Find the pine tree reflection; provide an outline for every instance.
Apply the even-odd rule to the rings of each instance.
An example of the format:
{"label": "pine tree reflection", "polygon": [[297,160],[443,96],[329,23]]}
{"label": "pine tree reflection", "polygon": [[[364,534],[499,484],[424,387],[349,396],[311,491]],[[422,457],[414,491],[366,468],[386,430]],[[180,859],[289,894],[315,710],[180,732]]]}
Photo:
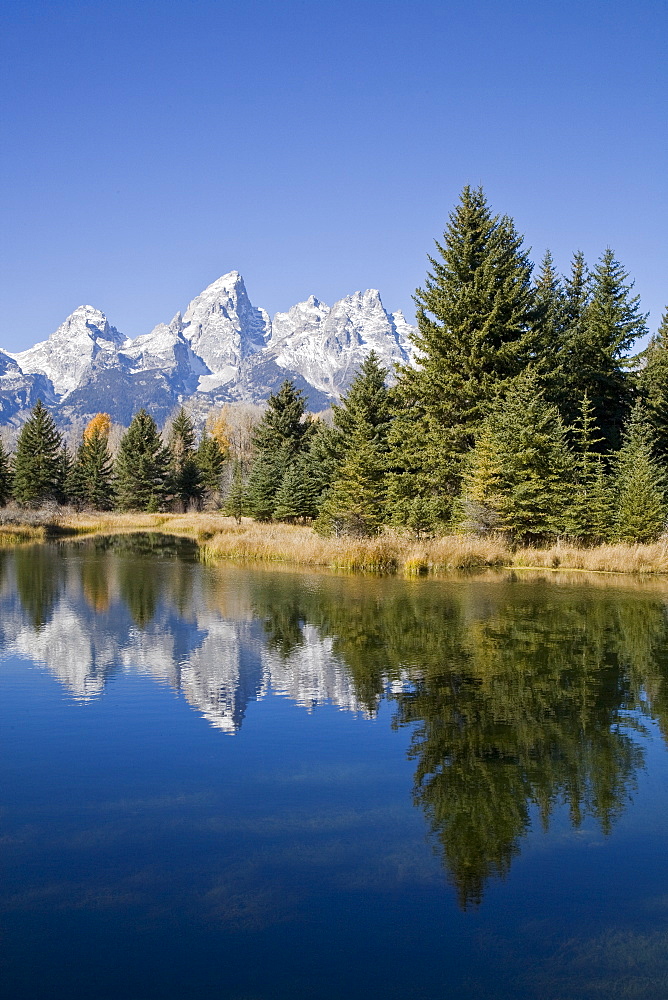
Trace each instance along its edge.
{"label": "pine tree reflection", "polygon": [[[643,724],[632,710],[643,706],[642,686],[651,672],[654,692],[665,692],[667,630],[664,603],[644,595],[508,585],[487,586],[463,582],[456,586],[415,591],[389,587],[384,601],[370,596],[365,606],[346,609],[339,596],[334,607],[308,609],[335,637],[335,647],[354,677],[359,696],[367,701],[379,697],[385,683],[407,671],[414,685],[391,695],[397,702],[395,725],[412,728],[410,755],[417,762],[413,799],[425,812],[442,858],[463,907],[480,901],[488,879],[505,876],[531,824],[533,807],[546,827],[556,803],[566,803],[575,827],[592,815],[606,834],[626,805],[644,755],[632,732]],[[654,712],[660,706],[654,693]]]}
{"label": "pine tree reflection", "polygon": [[53,612],[63,581],[64,567],[61,560],[54,558],[53,547],[48,545],[31,546],[17,548],[14,553],[14,568],[17,590],[23,610],[35,630],[43,627],[49,620]]}
{"label": "pine tree reflection", "polygon": [[[99,541],[79,547],[58,612],[54,617],[67,563],[54,545],[15,550],[12,554],[19,597],[31,627],[45,637],[42,659],[79,694],[100,693],[106,676],[125,661],[182,689],[187,700],[222,731],[237,732],[248,704],[273,689],[308,707],[329,700],[342,707],[373,716],[384,697],[395,703],[394,726],[410,732],[409,756],[415,761],[414,802],[425,812],[437,851],[464,907],[479,902],[490,879],[505,876],[533,822],[548,826],[555,809],[565,806],[575,828],[591,817],[606,834],[627,805],[643,756],[641,734],[650,716],[668,733],[668,620],[664,596],[636,589],[556,586],[541,581],[416,581],[234,570],[218,574],[194,563],[192,547],[182,550],[174,540],[142,537]],[[8,627],[27,630],[7,614]],[[129,630],[128,610],[141,631]],[[51,640],[45,625],[54,616]],[[16,649],[25,641],[17,632]]]}

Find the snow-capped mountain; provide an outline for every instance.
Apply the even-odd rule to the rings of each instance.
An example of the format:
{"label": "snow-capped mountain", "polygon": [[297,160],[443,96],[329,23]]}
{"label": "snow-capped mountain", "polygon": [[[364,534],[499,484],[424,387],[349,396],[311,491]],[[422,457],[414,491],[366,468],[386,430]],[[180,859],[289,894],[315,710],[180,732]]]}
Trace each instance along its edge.
{"label": "snow-capped mountain", "polygon": [[50,380],[55,394],[60,397],[65,396],[79,386],[96,367],[113,360],[126,339],[116,329],[109,324],[104,314],[90,306],[79,306],[48,339],[25,351],[12,356],[24,374],[43,374]]}
{"label": "snow-capped mountain", "polygon": [[15,359],[0,350],[0,423],[8,423],[14,419],[23,412],[28,412],[40,398],[45,404],[52,405],[56,399],[52,384],[43,374],[27,374],[23,372]]}
{"label": "snow-capped mountain", "polygon": [[389,314],[384,310],[378,290],[368,290],[345,297],[330,308],[312,296],[306,301],[293,306],[287,313],[277,313],[274,318],[269,350],[274,352],[278,364],[283,368],[299,371],[311,384],[326,394],[336,396],[351,381],[364,358],[371,350],[375,350],[384,364],[390,369],[396,361],[408,360],[410,347],[408,337],[410,330],[401,313]]}
{"label": "snow-capped mountain", "polygon": [[126,424],[141,405],[161,421],[179,404],[187,401],[198,411],[228,401],[262,401],[287,378],[293,379],[313,410],[323,409],[344,392],[365,357],[374,349],[388,369],[410,360],[410,327],[401,313],[387,313],[376,290],[369,290],[344,297],[331,308],[312,297],[271,319],[266,311],[251,304],[242,276],[235,270],[214,281],[168,324],[161,323],[149,333],[128,340],[99,311],[90,306],[78,307],[49,338],[26,351],[14,354],[0,352],[0,422],[18,421],[40,396],[64,420],[88,416],[100,410],[108,411],[113,419]]}

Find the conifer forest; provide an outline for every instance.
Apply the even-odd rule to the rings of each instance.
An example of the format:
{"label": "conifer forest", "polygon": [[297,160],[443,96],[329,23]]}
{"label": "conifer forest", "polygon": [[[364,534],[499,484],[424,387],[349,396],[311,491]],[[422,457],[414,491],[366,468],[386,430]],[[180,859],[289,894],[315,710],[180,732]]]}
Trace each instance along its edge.
{"label": "conifer forest", "polygon": [[390,527],[419,537],[459,532],[501,535],[520,542],[546,543],[561,536],[589,546],[607,541],[652,542],[664,534],[668,517],[668,312],[642,352],[633,347],[649,330],[630,276],[609,247],[592,263],[575,251],[568,274],[559,275],[549,251],[536,268],[511,217],[493,213],[481,188],[465,187],[432,254],[423,286],[416,291],[417,323],[413,362],[388,372],[373,352],[367,356],[344,398],[328,414],[310,415],[300,392],[286,380],[251,428],[248,448],[238,448],[224,413],[212,414],[199,436],[193,418],[182,408],[161,432],[148,412],[139,410],[111,453],[109,417],[100,413],[89,422],[74,453],[68,450],[48,410],[39,402],[19,434],[13,454],[0,446],[0,501],[34,509],[50,501],[83,509],[141,511],[218,509],[234,518],[309,524],[324,535],[373,536]]}

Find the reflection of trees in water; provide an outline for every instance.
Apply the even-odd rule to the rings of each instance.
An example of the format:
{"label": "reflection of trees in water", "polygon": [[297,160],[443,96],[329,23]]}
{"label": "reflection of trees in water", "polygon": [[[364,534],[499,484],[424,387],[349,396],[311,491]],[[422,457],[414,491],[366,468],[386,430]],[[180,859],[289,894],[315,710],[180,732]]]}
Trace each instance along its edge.
{"label": "reflection of trees in water", "polygon": [[480,900],[485,881],[492,875],[504,875],[530,822],[530,805],[538,806],[545,827],[555,802],[567,801],[573,823],[579,825],[587,813],[596,816],[606,833],[626,801],[636,768],[643,762],[641,752],[623,728],[623,709],[632,701],[614,655],[601,657],[596,635],[590,649],[585,637],[572,633],[572,609],[546,608],[538,601],[533,607],[505,606],[485,623],[475,623],[461,634],[461,655],[437,671],[428,671],[418,683],[415,690],[398,697],[398,723],[414,723],[410,754],[417,761],[415,799],[426,811],[462,904]]}
{"label": "reflection of trees in water", "polygon": [[287,659],[303,642],[304,608],[299,591],[291,587],[286,587],[284,578],[261,574],[252,589],[252,601],[253,611],[262,624],[266,639],[267,648],[278,653],[282,658]]}
{"label": "reflection of trees in water", "polygon": [[63,563],[51,545],[37,545],[23,548],[17,548],[14,552],[14,566],[17,590],[23,610],[33,628],[38,629],[45,625],[50,618],[58,598],[63,580]]}
{"label": "reflection of trees in water", "polygon": [[158,602],[162,589],[161,575],[152,560],[141,557],[125,557],[121,556],[118,563],[117,576],[120,596],[127,606],[134,621],[141,628],[145,628],[155,618]]}
{"label": "reflection of trees in water", "polygon": [[197,545],[190,540],[153,533],[140,533],[114,536],[102,536],[86,540],[72,547],[77,554],[80,570],[82,591],[91,608],[98,612],[108,611],[111,601],[112,575],[116,569],[119,595],[126,604],[136,624],[143,628],[154,619],[158,605],[165,595],[182,618],[192,618],[194,585],[193,566],[197,557]]}
{"label": "reflection of trees in water", "polygon": [[480,900],[487,879],[507,873],[536,807],[545,827],[556,804],[566,803],[575,827],[592,815],[607,833],[626,803],[644,756],[631,731],[643,727],[631,710],[640,708],[666,717],[668,629],[663,601],[643,595],[503,584],[488,586],[463,581],[453,587],[368,586],[367,597],[346,603],[342,588],[322,585],[317,595],[304,593],[304,617],[335,637],[335,649],[354,677],[359,696],[368,704],[379,699],[388,681],[408,669],[414,682],[410,689],[391,695],[397,702],[395,725],[412,727],[410,755],[417,761],[414,796],[427,815],[440,852],[463,905]]}
{"label": "reflection of trees in water", "polygon": [[111,548],[118,557],[118,585],[120,594],[138,627],[145,628],[155,618],[160,601],[169,596],[171,602],[184,617],[190,606],[190,596],[192,592],[192,578],[189,566],[197,552],[196,544],[186,539],[180,539],[153,533],[142,535],[126,535],[106,540],[102,543],[107,551]]}
{"label": "reflection of trees in water", "polygon": [[[410,756],[416,761],[414,800],[426,813],[438,851],[464,905],[480,900],[488,879],[506,874],[536,813],[546,827],[556,806],[565,803],[575,826],[592,816],[607,833],[627,802],[643,754],[632,730],[642,728],[641,714],[655,717],[668,734],[668,624],[662,596],[631,591],[468,580],[446,583],[234,571],[218,575],[194,566],[192,546],[160,538],[119,537],[76,547],[82,592],[91,608],[104,612],[119,595],[140,628],[145,628],[162,608],[159,633],[174,633],[173,656],[191,660],[189,681],[196,704],[237,706],[237,696],[257,696],[259,660],[243,664],[234,623],[256,617],[263,623],[267,648],[304,678],[285,689],[310,691],[317,684],[328,691],[332,673],[344,666],[359,702],[372,713],[385,695],[396,703],[395,726],[411,729]],[[41,546],[12,552],[19,596],[33,627],[47,623],[64,582],[62,557],[55,547]],[[205,658],[190,656],[206,632],[180,636],[188,619],[210,629],[215,622],[230,623]],[[305,624],[329,642],[325,675],[305,640]]]}
{"label": "reflection of trees in water", "polygon": [[87,552],[80,565],[81,585],[84,596],[91,608],[98,613],[106,612],[110,605],[110,574],[111,566],[110,561],[105,553],[94,550]]}

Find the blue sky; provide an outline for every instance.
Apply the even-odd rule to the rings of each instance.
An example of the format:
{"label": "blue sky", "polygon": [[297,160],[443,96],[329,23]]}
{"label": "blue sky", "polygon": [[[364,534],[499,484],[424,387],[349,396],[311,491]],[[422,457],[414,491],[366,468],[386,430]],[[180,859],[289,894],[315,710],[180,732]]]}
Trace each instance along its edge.
{"label": "blue sky", "polygon": [[0,346],[18,351],[47,336],[80,303],[96,305],[122,331],[133,337],[172,315],[218,275],[235,268],[243,273],[252,301],[273,313],[313,294],[329,303],[356,289],[379,287],[386,307],[412,312],[411,292],[424,281],[427,259],[464,184],[483,184],[494,211],[511,214],[537,261],[548,246],[562,271],[578,247],[592,263],[609,244],[630,273],[655,330],[668,299],[667,117],[668,7],[665,0],[528,2],[495,0],[284,2],[208,0],[97,0],[93,2],[0,0],[2,125],[0,274],[3,323]]}

